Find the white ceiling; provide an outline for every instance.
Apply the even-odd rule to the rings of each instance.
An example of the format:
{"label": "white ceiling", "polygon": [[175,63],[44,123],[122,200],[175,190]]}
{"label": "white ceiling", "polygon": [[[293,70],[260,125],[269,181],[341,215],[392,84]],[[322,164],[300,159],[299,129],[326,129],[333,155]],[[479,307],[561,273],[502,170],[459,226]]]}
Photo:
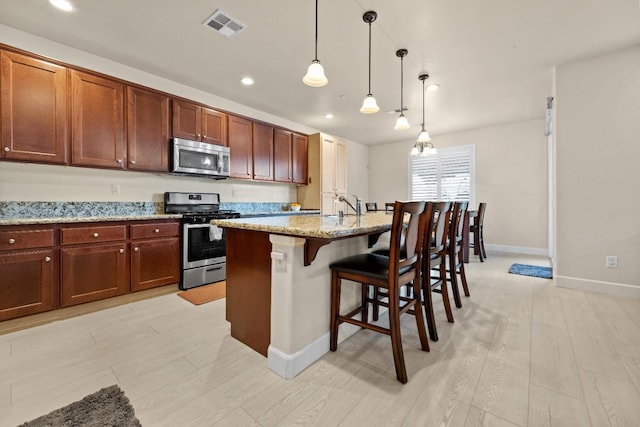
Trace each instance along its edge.
{"label": "white ceiling", "polygon": [[[416,139],[422,119],[422,86],[417,76],[427,70],[431,76],[428,82],[441,84],[440,91],[426,94],[426,124],[431,136],[517,121],[543,118],[547,98],[552,92],[552,67],[557,64],[640,43],[640,3],[633,0],[319,0],[319,26],[318,57],[325,68],[330,83],[322,88],[306,87],[301,80],[314,55],[314,0],[71,0],[76,10],[67,14],[51,7],[48,0],[0,0],[0,23],[117,61],[328,133],[368,145]],[[372,25],[372,91],[382,110],[375,115],[364,115],[358,112],[367,90],[368,26],[361,18],[366,10],[376,10],[379,19]],[[228,39],[201,25],[218,7],[249,26],[234,39]],[[406,116],[413,127],[404,131],[393,131],[396,116],[385,113],[400,108],[400,61],[394,53],[401,47],[409,50],[404,62]],[[239,83],[241,76],[253,76],[256,85],[248,88]],[[335,117],[329,121],[322,116],[330,111]]]}

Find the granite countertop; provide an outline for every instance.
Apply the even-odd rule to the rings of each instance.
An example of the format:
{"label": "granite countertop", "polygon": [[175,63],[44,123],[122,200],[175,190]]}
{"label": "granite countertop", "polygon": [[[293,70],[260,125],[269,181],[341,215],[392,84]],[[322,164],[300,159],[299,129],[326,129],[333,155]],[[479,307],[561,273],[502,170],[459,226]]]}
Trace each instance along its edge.
{"label": "granite countertop", "polygon": [[229,219],[219,219],[211,221],[212,225],[229,228],[259,231],[304,238],[311,238],[332,239],[388,231],[391,227],[393,216],[384,212],[369,212],[359,217],[354,215],[347,215],[340,219],[337,215],[324,216],[319,214],[309,215],[270,216],[266,217]]}
{"label": "granite countertop", "polygon": [[0,219],[0,225],[15,225],[46,224],[69,223],[96,222],[128,221],[137,220],[154,220],[177,219],[183,218],[181,214],[149,214],[147,215],[125,215],[103,216],[58,217],[42,218],[38,217],[26,218],[20,218]]}

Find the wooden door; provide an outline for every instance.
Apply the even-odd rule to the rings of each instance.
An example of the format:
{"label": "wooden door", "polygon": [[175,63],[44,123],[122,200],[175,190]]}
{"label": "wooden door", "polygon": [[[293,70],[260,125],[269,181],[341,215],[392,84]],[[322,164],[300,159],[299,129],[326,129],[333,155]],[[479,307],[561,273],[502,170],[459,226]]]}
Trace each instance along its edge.
{"label": "wooden door", "polygon": [[335,161],[335,179],[336,191],[339,193],[347,193],[347,146],[345,142],[338,140],[336,144]]}
{"label": "wooden door", "polygon": [[202,132],[201,121],[201,107],[195,104],[190,102],[173,99],[172,102],[172,132],[174,137],[200,141]]}
{"label": "wooden door", "polygon": [[272,126],[266,124],[253,122],[253,179],[258,180],[273,181],[274,177],[273,169],[274,157],[273,135],[274,129]]}
{"label": "wooden door", "polygon": [[274,129],[274,180],[280,182],[292,182],[292,132],[281,129]]}
{"label": "wooden door", "polygon": [[292,163],[291,167],[292,171],[292,182],[296,184],[307,185],[308,169],[308,137],[294,133],[292,136],[292,156],[291,154]]}
{"label": "wooden door", "polygon": [[128,252],[125,242],[111,244],[85,245],[61,248],[61,306],[65,307],[115,296],[127,293],[129,286]]}
{"label": "wooden door", "polygon": [[127,87],[127,137],[128,169],[146,171],[169,172],[169,97],[160,93],[136,87]]}
{"label": "wooden door", "polygon": [[68,127],[67,120],[67,69],[63,67],[15,53],[0,51],[1,125],[2,133],[1,137],[2,147],[0,158],[15,160],[65,164],[67,160]]}
{"label": "wooden door", "polygon": [[336,141],[330,138],[322,137],[321,144],[321,192],[336,192],[337,190],[335,182],[335,176],[336,148],[335,150]]}
{"label": "wooden door", "polygon": [[230,150],[230,177],[234,178],[249,179],[253,178],[253,163],[252,140],[252,122],[247,119],[231,115],[228,115],[228,142]]}
{"label": "wooden door", "polygon": [[24,252],[12,252],[0,254],[0,304],[0,321],[55,309],[56,304],[55,296],[56,292],[55,268],[56,264],[53,249]]}
{"label": "wooden door", "polygon": [[180,279],[180,238],[176,238],[135,241],[131,241],[131,291],[137,291],[165,285],[178,283]]}
{"label": "wooden door", "polygon": [[202,123],[202,142],[218,145],[226,146],[228,145],[227,138],[227,119],[226,114],[212,109],[203,108],[201,117]]}
{"label": "wooden door", "polygon": [[90,166],[117,169],[125,169],[124,130],[124,86],[120,82],[95,75],[73,70],[72,75],[72,160],[70,164],[80,166]]}

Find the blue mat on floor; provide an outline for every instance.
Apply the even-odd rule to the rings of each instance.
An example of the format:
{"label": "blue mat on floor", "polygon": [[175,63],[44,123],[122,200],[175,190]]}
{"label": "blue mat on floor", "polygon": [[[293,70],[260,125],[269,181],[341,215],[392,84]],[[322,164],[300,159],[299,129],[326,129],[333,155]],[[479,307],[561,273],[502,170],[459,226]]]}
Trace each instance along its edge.
{"label": "blue mat on floor", "polygon": [[552,267],[547,267],[528,265],[515,263],[510,267],[509,273],[528,276],[543,278],[552,279]]}

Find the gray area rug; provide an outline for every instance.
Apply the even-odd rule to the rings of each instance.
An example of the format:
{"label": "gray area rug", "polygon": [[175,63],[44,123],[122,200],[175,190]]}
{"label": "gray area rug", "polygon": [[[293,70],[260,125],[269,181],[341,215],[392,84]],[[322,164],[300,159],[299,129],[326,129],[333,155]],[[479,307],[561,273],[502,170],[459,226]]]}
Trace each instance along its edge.
{"label": "gray area rug", "polygon": [[102,389],[76,402],[33,420],[23,424],[17,427],[55,427],[62,426],[103,427],[107,426],[120,427],[141,427],[139,420],[135,417],[134,410],[125,394],[116,384]]}

